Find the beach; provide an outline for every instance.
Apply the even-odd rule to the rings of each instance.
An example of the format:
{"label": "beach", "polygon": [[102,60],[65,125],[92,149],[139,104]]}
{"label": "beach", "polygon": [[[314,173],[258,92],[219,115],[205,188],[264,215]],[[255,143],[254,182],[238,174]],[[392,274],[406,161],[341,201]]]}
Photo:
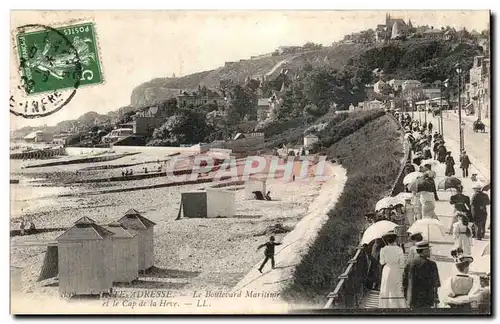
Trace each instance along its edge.
{"label": "beach", "polygon": [[[93,184],[66,185],[62,187],[52,187],[45,185],[43,194],[33,195],[22,205],[23,195],[30,191],[29,184],[22,184],[24,192],[12,189],[15,202],[12,207],[11,228],[16,228],[17,219],[26,209],[21,212],[19,206],[25,206],[29,211],[29,218],[40,227],[68,227],[81,217],[87,216],[101,224],[108,224],[121,218],[128,209],[133,208],[157,224],[154,229],[155,270],[134,284],[120,286],[116,289],[132,290],[137,289],[173,290],[178,293],[189,294],[197,290],[230,290],[258,263],[262,261],[262,251],[256,253],[256,248],[274,234],[279,241],[285,237],[305,215],[310,214],[310,207],[326,202],[323,194],[321,202],[313,203],[322,190],[332,190],[331,185],[327,189],[324,182],[318,182],[313,176],[302,180],[278,179],[267,180],[267,190],[271,191],[272,200],[245,200],[243,185],[235,185],[225,188],[236,192],[236,216],[228,218],[184,218],[177,220],[182,192],[212,187],[216,183],[207,183],[101,194],[92,194]],[[23,246],[24,242],[43,241],[52,241],[63,232],[61,231],[24,236],[11,237],[11,265],[22,268],[22,290],[32,296],[58,297],[57,283],[50,279],[45,282],[37,282],[45,252],[45,246]],[[66,169],[62,166],[31,169],[27,174],[38,177],[45,173],[62,172],[73,173],[75,169],[82,170],[94,167],[103,163],[72,165]],[[100,186],[122,188],[156,183],[165,179],[157,179],[105,183]],[[131,156],[116,160],[112,163],[130,163]],[[62,192],[71,194],[65,197],[59,196]],[[275,233],[277,227],[283,233]],[[141,161],[149,161],[140,157]]]}

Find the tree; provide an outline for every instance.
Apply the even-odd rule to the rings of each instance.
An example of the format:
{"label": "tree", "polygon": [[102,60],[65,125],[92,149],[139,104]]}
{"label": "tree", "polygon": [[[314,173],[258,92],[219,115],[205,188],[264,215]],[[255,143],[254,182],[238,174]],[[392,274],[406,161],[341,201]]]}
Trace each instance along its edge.
{"label": "tree", "polygon": [[317,106],[321,109],[328,109],[335,100],[335,93],[334,91],[337,85],[335,76],[336,70],[333,70],[325,68],[319,68],[310,72],[306,77],[304,81],[304,93],[308,101],[313,104]]}
{"label": "tree", "polygon": [[283,120],[292,119],[302,115],[304,108],[308,102],[308,101],[303,91],[304,90],[302,82],[294,82],[285,92],[281,104],[277,106],[277,110],[272,112],[276,119]]}
{"label": "tree", "polygon": [[236,122],[241,121],[247,114],[250,119],[256,119],[257,111],[257,98],[255,93],[252,89],[248,87],[244,87],[240,85],[236,85],[231,88],[229,96],[230,98],[230,104],[227,110],[226,119],[229,122]]}
{"label": "tree", "polygon": [[318,50],[323,48],[323,45],[321,44],[316,44],[312,42],[308,42],[301,47],[305,50]]}
{"label": "tree", "polygon": [[195,110],[184,109],[172,116],[170,116],[164,124],[153,131],[152,141],[147,144],[153,146],[166,145],[178,145],[184,143],[197,143],[202,142],[211,131],[212,129],[205,121],[205,115]]}
{"label": "tree", "polygon": [[304,109],[304,113],[306,114],[306,118],[308,114],[309,115],[316,117],[320,117],[324,115],[329,110],[322,108],[324,109],[322,109],[317,106],[313,104],[308,104]]}

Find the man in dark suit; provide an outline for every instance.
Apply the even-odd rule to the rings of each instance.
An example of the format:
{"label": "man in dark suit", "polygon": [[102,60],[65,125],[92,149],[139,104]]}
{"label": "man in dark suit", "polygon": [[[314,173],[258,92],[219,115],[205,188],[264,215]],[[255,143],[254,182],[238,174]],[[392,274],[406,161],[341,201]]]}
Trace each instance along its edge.
{"label": "man in dark suit", "polygon": [[433,261],[429,260],[430,254],[430,247],[429,243],[425,241],[421,241],[416,244],[416,252],[418,253],[418,257],[409,260],[404,270],[403,277],[403,285],[404,293],[408,306],[412,309],[432,308],[436,306],[439,302],[437,290],[440,286],[440,282],[438,270],[436,263]]}

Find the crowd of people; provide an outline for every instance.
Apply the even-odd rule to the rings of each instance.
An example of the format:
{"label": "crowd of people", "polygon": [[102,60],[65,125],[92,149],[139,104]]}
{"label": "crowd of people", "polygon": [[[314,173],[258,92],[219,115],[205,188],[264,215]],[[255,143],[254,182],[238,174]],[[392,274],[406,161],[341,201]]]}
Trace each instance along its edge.
{"label": "crowd of people", "polygon": [[[442,302],[452,308],[468,308],[490,309],[490,273],[479,276],[480,285],[474,285],[475,278],[468,274],[470,266],[474,260],[471,255],[472,239],[480,240],[484,238],[487,215],[486,206],[490,204],[489,196],[482,190],[482,186],[476,182],[472,199],[464,194],[462,184],[455,187],[456,192],[450,197],[450,204],[454,206],[453,220],[447,234],[453,235],[454,245],[450,253],[455,262],[456,274],[442,284],[437,266],[430,253],[431,246],[428,241],[424,241],[422,233],[405,233],[412,243],[405,260],[404,242],[401,241],[401,234],[394,230],[368,244],[364,244],[363,249],[366,259],[365,284],[368,289],[379,290],[379,308],[407,308],[416,309],[437,307]],[[410,142],[413,158],[407,161],[403,172],[407,174],[417,171],[423,173],[417,185],[406,191],[412,193],[413,217],[414,221],[424,218],[438,219],[435,210],[435,201],[439,200],[435,182],[436,174],[430,162],[423,165],[422,160],[433,159],[445,165],[445,177],[455,176],[455,161],[446,147],[442,135],[437,133],[432,134],[432,123],[421,123],[414,120],[407,114],[398,116],[407,133],[407,137]],[[401,205],[382,210],[378,213],[367,214],[367,218],[377,221],[382,220],[398,221],[401,214],[404,220],[408,220]],[[463,178],[468,177],[468,170],[471,163],[465,151],[460,153],[460,166]],[[443,301],[439,301],[438,290],[442,286],[446,293]]]}

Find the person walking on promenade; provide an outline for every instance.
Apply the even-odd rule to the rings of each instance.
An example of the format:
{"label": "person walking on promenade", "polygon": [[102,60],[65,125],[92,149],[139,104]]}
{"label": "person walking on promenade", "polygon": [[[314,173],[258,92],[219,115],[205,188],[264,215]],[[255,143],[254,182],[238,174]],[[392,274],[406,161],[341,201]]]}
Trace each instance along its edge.
{"label": "person walking on promenade", "polygon": [[433,125],[430,121],[428,124],[428,130],[429,134],[432,133],[433,127]]}
{"label": "person walking on promenade", "polygon": [[437,189],[435,184],[436,172],[432,170],[431,164],[426,164],[424,165],[425,171],[423,171],[428,173],[430,178],[432,181],[432,185],[433,189],[434,197],[436,201],[439,201],[439,198],[437,194]]}
{"label": "person walking on promenade", "polygon": [[437,149],[438,157],[438,161],[441,163],[445,163],[445,159],[448,151],[444,145],[444,143],[440,143],[438,146],[438,151]]}
{"label": "person walking on promenade", "polygon": [[435,210],[435,197],[434,193],[435,187],[434,180],[430,176],[429,172],[425,172],[423,178],[424,181],[420,190],[420,201],[422,208],[422,218],[427,218],[438,219]]}
{"label": "person walking on promenade", "polygon": [[412,247],[411,245],[407,258],[407,264],[413,259],[418,257],[419,255],[417,252],[417,244],[422,241],[423,241],[423,237],[421,232],[415,232],[410,235],[410,240],[412,241],[413,245]]}
{"label": "person walking on promenade", "polygon": [[462,151],[461,155],[460,156],[460,167],[462,170],[462,174],[463,178],[465,178],[469,176],[468,170],[470,166],[471,163],[469,158],[465,151]]}
{"label": "person walking on promenade", "polygon": [[463,186],[459,186],[457,189],[457,193],[451,196],[450,199],[450,204],[454,205],[454,211],[452,221],[449,229],[449,233],[452,233],[454,223],[457,222],[457,212],[461,212],[466,214],[470,220],[471,218],[472,220],[471,207],[471,203],[470,198],[462,193],[463,191]]}
{"label": "person walking on promenade", "polygon": [[423,158],[427,160],[428,159],[432,159],[432,154],[430,145],[429,143],[431,142],[426,141],[423,148],[422,153],[423,151]]}
{"label": "person walking on promenade", "polygon": [[372,290],[377,289],[380,281],[380,272],[379,274],[380,268],[379,261],[374,258],[371,254],[371,247],[367,244],[363,244],[362,250],[365,258],[364,267],[365,265],[364,272],[364,284],[366,288]]}
{"label": "person walking on promenade", "polygon": [[433,148],[434,158],[436,160],[438,160],[438,148],[440,144],[440,142],[435,140],[433,144]]}
{"label": "person walking on promenade", "polygon": [[265,259],[259,269],[259,272],[263,273],[262,272],[263,267],[264,267],[268,260],[271,260],[271,265],[273,270],[275,267],[275,260],[274,258],[275,246],[281,245],[283,243],[276,243],[275,241],[275,237],[271,236],[268,242],[265,243],[261,245],[257,248],[257,252],[259,250],[263,247],[265,247],[265,253],[264,251]]}
{"label": "person walking on promenade", "polygon": [[458,221],[453,224],[453,235],[455,244],[453,249],[462,249],[464,255],[471,255],[471,239],[472,233],[468,219],[465,213],[460,213],[460,211],[457,215]]}
{"label": "person walking on promenade", "polygon": [[487,216],[487,211],[486,206],[490,204],[490,200],[487,194],[481,191],[481,184],[477,184],[473,186],[474,193],[471,199],[471,211],[472,219],[475,225],[476,229],[476,239],[480,240],[484,239]]}
{"label": "person walking on promenade", "polygon": [[416,250],[419,256],[420,257],[414,258],[407,263],[403,272],[403,289],[408,305],[411,309],[418,309],[434,307],[439,304],[438,293],[437,291],[440,286],[440,280],[437,266],[434,261],[429,260],[430,254],[430,244],[424,240],[416,244]]}
{"label": "person walking on promenade", "polygon": [[448,177],[455,175],[455,170],[454,168],[455,162],[452,156],[450,151],[448,151],[447,154],[445,161],[446,164],[445,175]]}
{"label": "person walking on promenade", "polygon": [[374,280],[373,289],[376,290],[380,290],[380,282],[382,267],[380,263],[380,252],[381,250],[385,245],[384,241],[380,238],[379,238],[374,241],[371,252],[372,259],[374,260],[374,263],[372,263],[373,274]]}
{"label": "person walking on promenade", "polygon": [[469,256],[461,256],[455,263],[457,272],[444,283],[443,290],[445,296],[443,302],[452,308],[471,309],[472,307],[472,289],[474,285],[474,278],[468,275],[469,265],[473,262],[473,258]]}
{"label": "person walking on promenade", "polygon": [[405,264],[403,251],[396,243],[397,235],[393,230],[382,237],[387,244],[380,252],[380,263],[383,267],[381,281],[379,299],[379,308],[406,308],[406,305],[403,293],[402,280],[403,269]]}

